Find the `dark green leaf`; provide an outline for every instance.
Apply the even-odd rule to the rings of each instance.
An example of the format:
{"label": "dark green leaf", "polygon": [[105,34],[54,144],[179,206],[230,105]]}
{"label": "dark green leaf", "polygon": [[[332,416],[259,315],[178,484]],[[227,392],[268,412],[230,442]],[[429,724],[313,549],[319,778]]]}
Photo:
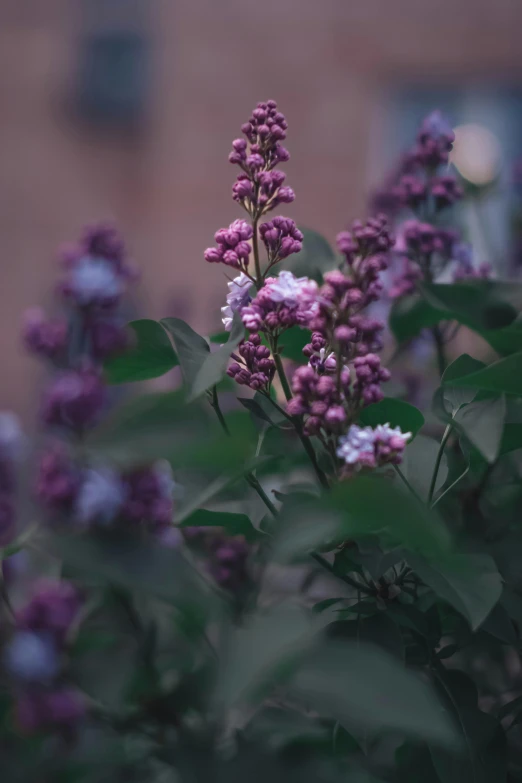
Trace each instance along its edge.
{"label": "dark green leaf", "polygon": [[104,364],[104,373],[108,383],[115,384],[147,380],[161,376],[179,364],[178,360],[171,343],[162,326],[154,320],[143,319],[128,323],[134,338],[129,348],[122,354],[106,360]]}
{"label": "dark green leaf", "polygon": [[336,257],[334,252],[326,239],[317,232],[313,230],[301,227],[304,236],[303,247],[300,253],[290,256],[278,265],[279,269],[283,269],[291,271],[296,277],[305,276],[320,281],[325,272],[332,270],[336,267]]}
{"label": "dark green leaf", "polygon": [[315,629],[308,616],[299,606],[288,604],[281,604],[266,611],[261,611],[252,617],[247,624],[231,630],[224,647],[221,669],[217,679],[215,699],[220,708],[227,709],[238,703],[251,702],[254,697],[260,698],[264,695],[278,673],[282,674],[288,662],[305,652],[315,633]]}
{"label": "dark green leaf", "polygon": [[436,674],[438,688],[449,715],[453,717],[460,733],[460,751],[456,753],[449,753],[443,748],[431,748],[432,761],[442,783],[499,783],[506,779],[505,736],[497,720],[478,709],[476,689],[473,682],[461,671],[447,671],[440,665]]}
{"label": "dark green leaf", "polygon": [[216,351],[207,355],[196,374],[192,384],[189,396],[189,400],[194,400],[221,380],[225,374],[231,353],[236,349],[240,342],[244,339],[245,329],[240,317],[236,314],[234,318],[228,341],[226,342]]}
{"label": "dark green leaf", "polygon": [[518,642],[518,637],[514,626],[505,607],[501,603],[497,603],[481,626],[481,630],[486,632],[507,645],[517,646]]}
{"label": "dark green leaf", "polygon": [[475,401],[461,407],[455,415],[454,422],[457,428],[477,449],[489,463],[494,463],[498,456],[501,445],[501,441],[504,428],[504,422],[506,406],[504,396],[491,399]]}
{"label": "dark green leaf", "polygon": [[513,322],[517,314],[517,309],[508,299],[505,288],[500,288],[497,284],[485,281],[475,281],[471,283],[441,284],[424,284],[419,286],[420,294],[395,301],[390,317],[390,327],[399,342],[413,338],[423,329],[432,327],[443,320],[454,320],[479,332],[507,327]]}
{"label": "dark green leaf", "polygon": [[288,562],[305,555],[315,549],[322,549],[328,544],[375,535],[387,546],[402,546],[411,551],[418,551],[435,558],[442,556],[449,548],[449,535],[442,521],[422,504],[387,478],[380,476],[359,476],[336,486],[317,500],[307,496],[294,497],[285,502],[278,523],[273,546],[273,558],[282,562]]}
{"label": "dark green leaf", "polygon": [[437,595],[446,601],[467,618],[473,630],[477,629],[484,621],[500,598],[502,591],[502,580],[494,561],[488,554],[451,554],[435,563],[430,563],[424,558],[416,554],[408,556],[408,562],[425,584],[432,588]]}
{"label": "dark green leaf", "polygon": [[456,388],[449,385],[452,380],[477,371],[485,367],[484,363],[477,360],[467,354],[462,354],[448,366],[442,377],[442,391],[446,410],[450,415],[454,415],[461,406],[472,401],[477,393],[473,390]]}
{"label": "dark green leaf", "polygon": [[400,661],[404,661],[404,646],[402,636],[398,626],[387,612],[379,612],[373,616],[346,621],[338,621],[330,624],[326,629],[329,638],[347,641],[362,642],[374,645],[389,653]]}
{"label": "dark green leaf", "polygon": [[511,451],[522,448],[522,423],[506,423],[505,425],[500,448],[500,454],[505,454]]}
{"label": "dark green leaf", "polygon": [[480,370],[451,381],[451,385],[454,386],[476,389],[499,393],[503,393],[522,396],[522,353],[517,353],[507,357],[496,362]]}
{"label": "dark green leaf", "polygon": [[254,528],[248,517],[244,514],[221,511],[213,511],[205,509],[199,509],[183,521],[180,527],[218,527],[222,528],[230,535],[243,535],[247,541],[255,542],[262,534]]}
{"label": "dark green leaf", "polygon": [[273,426],[278,426],[289,421],[272,403],[264,394],[256,392],[253,398],[238,398],[238,401],[248,410],[261,421],[269,424]]}
{"label": "dark green leaf", "polygon": [[307,706],[323,716],[336,718],[348,731],[355,726],[378,732],[388,729],[402,732],[409,736],[422,738],[450,745],[454,742],[454,733],[451,724],[442,713],[436,697],[430,688],[412,672],[408,672],[394,657],[371,645],[366,644],[331,642],[318,650],[315,656],[300,668],[295,676],[292,690],[302,699]]}
{"label": "dark green leaf", "polygon": [[200,368],[208,357],[210,352],[209,346],[205,339],[194,331],[188,324],[181,319],[175,318],[165,318],[160,321],[161,324],[170,335],[174,343],[183,375],[185,383],[188,389],[192,388]]}
{"label": "dark green leaf", "polygon": [[403,433],[410,432],[415,436],[425,423],[424,417],[420,411],[412,405],[402,400],[391,398],[385,398],[381,402],[373,404],[363,409],[360,415],[360,422],[364,425],[374,427],[380,424],[389,424],[393,427],[399,426]]}
{"label": "dark green leaf", "polygon": [[[403,463],[401,467],[409,482],[422,499],[427,499],[440,444],[432,438],[424,435],[418,435],[414,442],[407,446]],[[438,472],[435,493],[442,487],[448,474],[447,457],[443,453]]]}
{"label": "dark green leaf", "polygon": [[307,361],[302,352],[303,347],[311,341],[311,334],[310,330],[295,326],[285,331],[281,339],[280,349],[283,356],[297,363],[303,363]]}
{"label": "dark green leaf", "polygon": [[522,351],[522,321],[515,321],[508,327],[501,329],[485,330],[481,332],[481,337],[488,342],[495,351],[502,356],[507,356],[513,353],[517,353]]}
{"label": "dark green leaf", "polygon": [[517,714],[522,711],[522,696],[518,696],[505,704],[504,703],[498,713],[499,720],[501,720],[508,716],[508,715]]}
{"label": "dark green leaf", "polygon": [[51,552],[80,572],[101,578],[112,584],[120,586],[145,596],[155,597],[174,604],[192,602],[205,606],[211,599],[211,594],[205,583],[179,552],[171,548],[162,547],[138,537],[128,537],[124,538],[120,535],[93,535],[86,536],[54,536],[49,543]]}

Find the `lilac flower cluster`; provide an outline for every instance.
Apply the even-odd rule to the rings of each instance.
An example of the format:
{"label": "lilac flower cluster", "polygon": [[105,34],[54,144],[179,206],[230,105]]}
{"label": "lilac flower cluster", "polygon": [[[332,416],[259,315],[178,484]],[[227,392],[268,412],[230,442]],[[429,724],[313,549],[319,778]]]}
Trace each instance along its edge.
{"label": "lilac flower cluster", "polygon": [[44,730],[58,730],[70,736],[85,713],[85,704],[80,694],[66,682],[66,653],[70,633],[81,607],[81,600],[75,588],[68,582],[49,583],[39,585],[30,601],[16,614],[14,631],[3,652],[3,663],[6,671],[12,679],[15,696],[15,708],[17,723],[24,732],[29,733]]}
{"label": "lilac flower cluster", "polygon": [[229,536],[221,531],[214,528],[200,527],[187,527],[182,529],[186,542],[204,555],[206,559],[205,567],[209,575],[219,587],[234,594],[240,594],[250,580],[250,576],[248,564],[251,548],[241,536]]}
{"label": "lilac flower cluster", "polygon": [[278,277],[271,277],[266,279],[264,284],[250,304],[242,308],[241,315],[245,327],[252,332],[265,331],[277,337],[282,331],[294,325],[304,326],[309,324],[317,309],[317,300],[318,286],[314,281],[305,277],[297,278],[289,271],[282,271]]}
{"label": "lilac flower cluster", "polygon": [[374,428],[370,427],[363,427],[353,424],[345,435],[339,439],[336,454],[344,463],[348,472],[358,470],[365,467],[370,468],[380,467],[387,464],[400,464],[406,444],[411,437],[411,433],[402,433],[399,427],[391,428],[389,424],[378,425]]}
{"label": "lilac flower cluster", "polygon": [[209,568],[210,574],[218,586],[232,593],[238,594],[249,581],[248,562],[250,551],[248,544],[242,539],[238,537],[230,537],[220,534],[213,537],[210,548],[210,557]]}
{"label": "lilac flower cluster", "polygon": [[[293,190],[284,185],[285,174],[275,166],[289,159],[289,152],[279,143],[286,138],[287,123],[274,101],[258,104],[249,121],[241,127],[245,138],[234,139],[229,161],[243,169],[233,187],[233,199],[243,207],[250,217],[252,224],[242,220],[236,220],[227,228],[220,229],[215,235],[216,246],[208,248],[203,255],[209,263],[219,262],[240,270],[259,286],[272,266],[292,254],[301,251],[303,236],[291,219],[280,216],[258,226],[259,219],[282,203],[291,203],[295,197]],[[258,233],[266,249],[268,262],[266,270],[262,273],[258,253]],[[253,253],[256,267],[254,278],[248,271],[251,253]]]}
{"label": "lilac flower cluster", "polygon": [[452,255],[453,267],[453,281],[460,282],[467,280],[480,279],[491,279],[493,272],[491,264],[484,262],[476,266],[473,259],[473,250],[470,244],[464,243],[459,243],[454,246]]}
{"label": "lilac flower cluster", "polygon": [[259,334],[253,333],[239,345],[237,353],[232,354],[233,361],[228,368],[227,374],[239,384],[248,386],[254,390],[268,391],[275,373],[275,363],[270,357],[270,350],[262,344]]}
{"label": "lilac flower cluster", "polygon": [[102,359],[127,347],[127,334],[117,310],[128,282],[136,276],[127,261],[123,242],[113,227],[102,225],[88,229],[80,243],[65,251],[65,275],[58,287],[58,292],[70,310],[70,318],[47,321],[40,311],[31,311],[25,321],[23,334],[26,345],[33,352],[52,360],[56,371],[43,395],[41,410],[42,421],[52,432],[63,436],[61,440],[56,437],[47,445],[40,457],[35,486],[37,499],[52,520],[81,529],[91,525],[127,524],[132,526],[143,525],[155,533],[162,531],[171,521],[173,480],[161,464],[140,466],[139,470],[121,473],[107,465],[76,463],[67,444],[69,440],[80,438],[99,421],[107,407],[108,393],[102,374]]}
{"label": "lilac flower cluster", "polygon": [[357,418],[361,409],[367,405],[377,402],[382,399],[381,383],[389,380],[390,372],[381,366],[380,359],[377,355],[370,353],[354,359],[353,372],[345,365],[337,375],[337,379],[331,374],[320,374],[310,365],[298,368],[293,375],[292,382],[293,398],[288,402],[287,410],[291,415],[306,416],[304,431],[309,435],[340,433],[349,422]]}
{"label": "lilac flower cluster", "polygon": [[72,356],[100,360],[125,349],[128,343],[128,336],[122,319],[118,317],[117,310],[129,282],[137,275],[127,260],[124,244],[114,227],[103,224],[87,228],[81,240],[63,251],[64,275],[56,289],[60,297],[73,311],[74,318],[47,319],[41,309],[32,309],[27,312],[23,329],[23,338],[26,346],[31,352],[52,360],[60,366],[69,363]]}
{"label": "lilac flower cluster", "polygon": [[0,548],[9,545],[15,537],[16,529],[15,498],[16,486],[15,465],[22,458],[24,450],[24,438],[17,417],[10,412],[0,412]]}
{"label": "lilac flower cluster", "polygon": [[217,247],[207,249],[204,254],[206,262],[215,263],[223,263],[228,266],[239,269],[246,273],[248,266],[251,247],[248,241],[253,238],[253,228],[244,220],[237,219],[226,229],[224,228],[217,231],[215,235],[215,239]]}
{"label": "lilac flower cluster", "polygon": [[248,122],[242,125],[241,130],[246,138],[238,138],[232,143],[233,148],[228,160],[242,169],[233,188],[233,197],[247,212],[255,220],[282,203],[291,203],[295,197],[293,190],[283,184],[285,180],[285,174],[274,167],[289,160],[289,153],[281,143],[286,137],[287,122],[283,114],[279,112],[275,100],[257,104]]}

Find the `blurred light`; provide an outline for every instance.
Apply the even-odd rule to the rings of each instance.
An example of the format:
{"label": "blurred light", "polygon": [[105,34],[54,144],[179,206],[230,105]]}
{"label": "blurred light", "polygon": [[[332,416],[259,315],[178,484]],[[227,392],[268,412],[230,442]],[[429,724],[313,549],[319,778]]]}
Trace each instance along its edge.
{"label": "blurred light", "polygon": [[498,139],[490,130],[479,124],[464,124],[454,128],[455,140],[450,160],[465,179],[477,186],[484,186],[493,181],[499,172],[501,155],[501,148]]}

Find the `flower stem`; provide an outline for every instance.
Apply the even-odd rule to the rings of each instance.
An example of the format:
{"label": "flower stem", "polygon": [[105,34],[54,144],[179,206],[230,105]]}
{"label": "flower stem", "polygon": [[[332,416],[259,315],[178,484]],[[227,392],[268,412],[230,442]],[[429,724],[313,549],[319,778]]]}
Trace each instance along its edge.
{"label": "flower stem", "polygon": [[[277,509],[264,490],[256,476],[251,472],[245,473],[245,480],[258,495],[267,508],[275,518],[277,515]],[[212,390],[212,396],[210,400],[211,407],[213,408],[222,427],[227,436],[230,436],[230,431],[227,424],[220,407],[216,386],[214,386]]]}
{"label": "flower stem", "polygon": [[[318,465],[315,451],[309,439],[303,432],[301,417],[295,416],[287,416],[293,424],[304,448],[311,462],[315,472],[322,486],[328,490],[329,484],[325,474]],[[281,357],[278,351],[277,338],[269,337],[270,346],[278,375],[287,401],[292,400],[292,392],[286,375]],[[273,403],[280,409],[276,403]]]}
{"label": "flower stem", "polygon": [[440,377],[444,374],[447,364],[444,348],[444,337],[439,325],[435,325],[432,329],[432,335],[434,340],[436,351],[438,370]]}
{"label": "flower stem", "polygon": [[435,491],[436,483],[441,462],[445,447],[451,433],[452,429],[451,423],[447,425],[440,444],[435,463],[427,500],[428,505],[431,506],[433,497]]}
{"label": "flower stem", "polygon": [[406,478],[404,474],[401,470],[398,465],[393,465],[394,469],[401,480],[408,489],[409,491],[418,501],[423,502],[413,487],[410,483]]}
{"label": "flower stem", "polygon": [[253,235],[252,242],[254,261],[255,265],[256,277],[256,285],[258,289],[262,286],[263,282],[263,277],[261,271],[260,258],[259,254],[258,233],[258,217],[255,217],[252,222]]}

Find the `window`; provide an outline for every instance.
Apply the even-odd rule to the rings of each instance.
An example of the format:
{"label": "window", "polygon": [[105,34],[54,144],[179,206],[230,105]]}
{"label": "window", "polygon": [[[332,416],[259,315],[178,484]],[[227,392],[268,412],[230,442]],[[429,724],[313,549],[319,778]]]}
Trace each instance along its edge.
{"label": "window", "polygon": [[146,14],[146,0],[85,0],[83,7],[75,101],[83,118],[100,125],[133,126],[141,123],[146,113],[149,88],[149,45]]}

